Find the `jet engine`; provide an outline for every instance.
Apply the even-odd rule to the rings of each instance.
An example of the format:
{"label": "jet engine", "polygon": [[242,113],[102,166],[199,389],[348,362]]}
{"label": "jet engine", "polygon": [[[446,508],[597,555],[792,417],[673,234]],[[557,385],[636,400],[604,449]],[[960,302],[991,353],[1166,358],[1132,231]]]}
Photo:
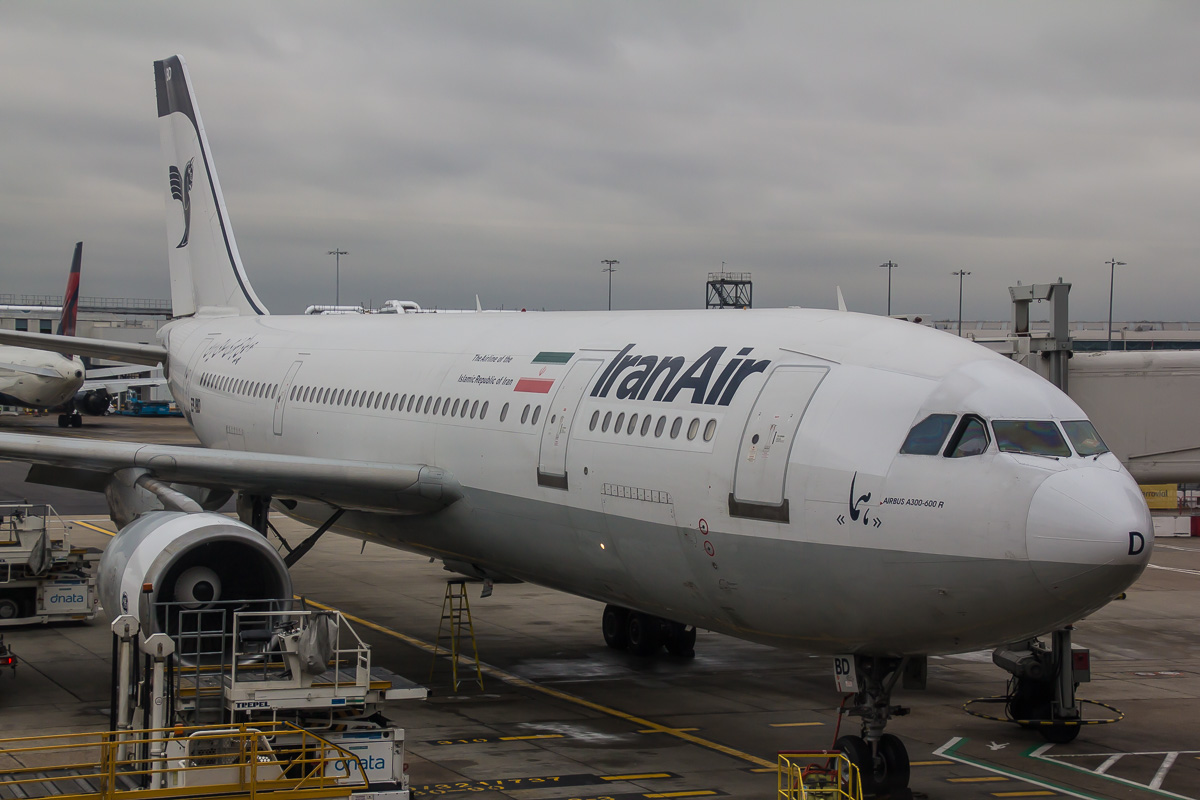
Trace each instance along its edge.
{"label": "jet engine", "polygon": [[125,613],[138,619],[143,637],[160,632],[174,636],[185,633],[183,657],[228,651],[234,612],[280,610],[290,607],[293,585],[286,565],[261,534],[245,524],[216,513],[198,512],[156,511],[144,514],[122,529],[107,547],[99,564],[99,598],[110,621]]}
{"label": "jet engine", "polygon": [[74,405],[76,409],[83,413],[94,416],[104,415],[110,407],[111,397],[106,389],[94,389],[78,392],[74,398]]}

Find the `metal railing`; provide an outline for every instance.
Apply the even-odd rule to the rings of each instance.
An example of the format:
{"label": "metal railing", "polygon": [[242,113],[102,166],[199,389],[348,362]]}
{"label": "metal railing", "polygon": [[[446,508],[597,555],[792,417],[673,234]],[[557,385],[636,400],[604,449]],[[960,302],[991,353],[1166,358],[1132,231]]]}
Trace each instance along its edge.
{"label": "metal railing", "polygon": [[123,732],[76,733],[0,740],[0,791],[11,797],[53,796],[62,800],[197,797],[219,795],[252,800],[261,795],[282,800],[348,797],[355,788],[369,788],[362,763],[356,755],[290,723],[266,722],[219,727],[181,727]]}
{"label": "metal railing", "polygon": [[777,755],[778,797],[787,800],[863,800],[863,791],[859,769],[839,750],[807,750],[803,751],[779,751]]}
{"label": "metal railing", "polygon": [[[78,299],[78,310],[100,312],[162,314],[170,315],[172,307],[170,300],[143,298],[116,298],[84,296]],[[36,307],[40,310],[48,310],[61,311],[62,295],[28,294],[0,293],[0,305]]]}

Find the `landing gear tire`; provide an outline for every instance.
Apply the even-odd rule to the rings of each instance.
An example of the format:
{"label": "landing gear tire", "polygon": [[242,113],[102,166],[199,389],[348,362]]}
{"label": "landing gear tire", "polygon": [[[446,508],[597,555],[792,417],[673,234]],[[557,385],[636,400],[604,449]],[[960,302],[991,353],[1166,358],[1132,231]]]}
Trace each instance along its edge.
{"label": "landing gear tire", "polygon": [[695,627],[689,627],[681,623],[669,622],[667,626],[667,631],[665,642],[667,652],[673,656],[686,657],[695,657],[695,645],[697,632]]}
{"label": "landing gear tire", "polygon": [[629,649],[634,655],[644,657],[653,656],[662,645],[662,623],[659,618],[639,612],[630,612],[626,628]]}
{"label": "landing gear tire", "polygon": [[77,428],[81,428],[83,424],[83,420],[81,414],[74,414],[70,416],[70,422],[69,420],[70,427]]}
{"label": "landing gear tire", "polygon": [[[908,753],[903,743],[897,736],[885,733],[880,738],[875,759],[876,773],[875,778],[877,786],[893,797],[897,797],[896,792],[907,789],[910,778],[910,763]],[[881,765],[883,771],[881,776],[879,770]]]}
{"label": "landing gear tire", "polygon": [[870,745],[861,736],[847,736],[839,738],[835,745],[859,770],[864,795],[880,795],[896,799],[912,796],[908,789],[910,777],[910,763],[906,748],[900,739],[894,735],[885,733],[880,737],[876,754],[872,754]]}
{"label": "landing gear tire", "polygon": [[58,427],[62,428],[66,428],[69,426],[70,422],[68,415],[60,414],[57,420]]}
{"label": "landing gear tire", "polygon": [[602,630],[606,645],[610,648],[617,650],[625,650],[629,643],[627,627],[630,612],[624,608],[606,604],[602,619]]}
{"label": "landing gear tire", "polygon": [[[852,764],[857,767],[861,782],[861,789],[865,795],[875,795],[874,771],[870,749],[864,739],[859,736],[842,736],[834,744],[835,749],[841,751]],[[849,786],[850,792],[853,793],[853,786]]]}

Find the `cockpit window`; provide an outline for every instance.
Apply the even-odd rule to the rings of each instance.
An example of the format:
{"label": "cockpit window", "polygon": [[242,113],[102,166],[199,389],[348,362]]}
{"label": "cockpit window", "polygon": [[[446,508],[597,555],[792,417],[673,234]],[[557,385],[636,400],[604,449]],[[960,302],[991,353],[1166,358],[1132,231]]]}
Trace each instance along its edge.
{"label": "cockpit window", "polygon": [[1086,420],[1066,421],[1061,424],[1079,456],[1090,456],[1109,452],[1109,448],[1105,444],[1092,424]]}
{"label": "cockpit window", "polygon": [[942,445],[951,429],[956,418],[954,414],[931,414],[913,426],[900,450],[902,454],[937,455],[940,451]]}
{"label": "cockpit window", "polygon": [[997,420],[992,422],[992,427],[996,437],[998,447],[1003,452],[1025,453],[1046,456],[1069,457],[1071,452],[1056,424],[1051,421],[1001,421]]}
{"label": "cockpit window", "polygon": [[966,416],[960,423],[945,452],[947,456],[953,458],[975,456],[985,452],[990,441],[986,425],[981,418],[974,416]]}

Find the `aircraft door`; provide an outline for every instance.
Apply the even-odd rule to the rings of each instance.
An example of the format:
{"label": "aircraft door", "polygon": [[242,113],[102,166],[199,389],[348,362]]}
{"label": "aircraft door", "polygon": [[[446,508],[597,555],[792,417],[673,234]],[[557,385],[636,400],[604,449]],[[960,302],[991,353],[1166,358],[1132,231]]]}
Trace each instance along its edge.
{"label": "aircraft door", "polygon": [[826,367],[779,366],[771,373],[761,391],[750,414],[740,442],[732,490],[729,496],[729,512],[733,516],[788,522],[789,518],[789,501],[784,496],[786,472],[793,441],[809,402],[827,372]]}
{"label": "aircraft door", "polygon": [[602,362],[598,360],[584,359],[576,362],[559,385],[558,389],[547,409],[540,448],[537,476],[538,485],[567,490],[566,454],[572,423],[583,393]]}
{"label": "aircraft door", "polygon": [[273,431],[274,435],[282,435],[283,429],[283,420],[286,403],[295,375],[302,364],[302,360],[296,360],[291,366],[286,374],[285,379],[281,384],[275,400],[274,408]]}
{"label": "aircraft door", "polygon": [[183,385],[180,392],[173,392],[177,401],[184,410],[190,425],[192,421],[192,413],[200,411],[200,399],[195,396],[195,391],[199,384],[199,371],[204,357],[213,341],[213,337],[206,337],[200,344],[193,354],[184,375]]}

